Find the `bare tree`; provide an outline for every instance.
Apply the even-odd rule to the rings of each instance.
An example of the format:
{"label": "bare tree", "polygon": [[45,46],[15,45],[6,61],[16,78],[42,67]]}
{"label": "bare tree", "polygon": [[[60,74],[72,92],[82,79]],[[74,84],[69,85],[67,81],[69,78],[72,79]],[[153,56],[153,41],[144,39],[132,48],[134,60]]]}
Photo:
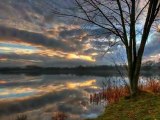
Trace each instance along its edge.
{"label": "bare tree", "polygon": [[61,16],[65,16],[77,18],[83,20],[96,26],[100,28],[102,28],[119,38],[119,39],[123,44],[125,47],[127,57],[128,67],[127,65],[128,72],[128,76],[130,83],[130,88],[131,96],[135,96],[139,93],[138,86],[138,79],[139,79],[142,60],[143,55],[146,43],[151,29],[155,21],[159,19],[157,17],[159,13],[160,7],[160,1],[158,0],[72,0],[68,1],[73,3],[68,6],[68,7],[61,9],[63,8],[57,8],[54,6],[50,6],[51,10],[53,13]]}

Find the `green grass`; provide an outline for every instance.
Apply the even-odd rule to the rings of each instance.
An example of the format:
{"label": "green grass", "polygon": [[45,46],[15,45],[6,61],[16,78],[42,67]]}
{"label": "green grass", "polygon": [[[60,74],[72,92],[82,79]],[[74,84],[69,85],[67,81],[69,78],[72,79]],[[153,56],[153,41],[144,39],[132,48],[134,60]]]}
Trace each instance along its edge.
{"label": "green grass", "polygon": [[160,120],[160,95],[157,94],[157,95],[149,93],[142,93],[141,95],[133,99],[127,99],[129,100],[121,99],[118,103],[114,103],[107,106],[105,112],[97,118],[91,120]]}

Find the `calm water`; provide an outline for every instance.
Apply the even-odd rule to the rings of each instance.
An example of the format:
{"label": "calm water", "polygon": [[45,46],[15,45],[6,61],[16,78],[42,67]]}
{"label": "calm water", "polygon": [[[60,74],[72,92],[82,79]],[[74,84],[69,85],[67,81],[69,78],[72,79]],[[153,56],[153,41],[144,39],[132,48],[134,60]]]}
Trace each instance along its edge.
{"label": "calm water", "polygon": [[[47,75],[37,76],[15,75],[0,75],[0,120],[13,120],[13,118],[19,114],[26,114],[30,120],[51,120],[51,117],[57,112],[63,112],[67,114],[71,120],[77,119],[92,118],[96,117],[104,111],[105,104],[94,105],[89,103],[89,97],[90,93],[93,93],[102,89],[104,82],[109,79],[112,79],[112,82],[118,81],[116,77],[109,78],[101,77],[88,77],[84,76],[64,75]],[[123,84],[123,81],[118,83]]]}
{"label": "calm water", "polygon": [[0,75],[0,120],[9,120],[15,116],[18,114],[16,113],[21,113],[26,114],[29,118],[29,120],[50,120],[54,113],[57,112],[63,112],[67,114],[70,118],[71,119],[80,119],[96,117],[98,115],[103,112],[104,108],[104,104],[98,105],[94,105],[89,103],[89,94],[101,89],[103,81],[105,81],[105,78],[101,77],[83,77],[85,76],[80,77],[72,75],[47,75],[37,76],[15,75]]}

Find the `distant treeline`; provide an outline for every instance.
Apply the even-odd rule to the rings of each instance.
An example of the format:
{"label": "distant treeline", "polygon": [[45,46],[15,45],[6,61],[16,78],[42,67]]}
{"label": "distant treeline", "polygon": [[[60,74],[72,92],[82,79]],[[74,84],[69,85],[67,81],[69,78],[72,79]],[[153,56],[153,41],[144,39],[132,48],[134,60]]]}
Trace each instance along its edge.
{"label": "distant treeline", "polygon": [[86,66],[70,67],[62,67],[64,68],[58,67],[47,67],[31,66],[27,66],[24,68],[16,67],[12,68],[8,68],[6,67],[0,68],[0,73],[7,74],[21,74],[23,73],[32,75],[47,74],[68,74],[85,75],[103,75],[101,76],[106,75],[115,74],[115,67],[111,66]]}
{"label": "distant treeline", "polygon": [[[68,74],[85,75],[90,75],[101,76],[118,75],[119,75],[121,71],[121,73],[125,73],[126,69],[127,70],[125,66],[121,65],[122,66],[109,66],[104,65],[100,66],[87,66],[69,67],[62,67],[64,68],[58,67],[49,67],[31,66],[27,66],[23,68],[19,67],[15,67],[11,68],[6,67],[0,68],[0,73],[3,74],[26,74],[33,75],[50,74]],[[142,69],[142,73],[145,73],[156,72],[160,70],[160,67],[143,66]]]}

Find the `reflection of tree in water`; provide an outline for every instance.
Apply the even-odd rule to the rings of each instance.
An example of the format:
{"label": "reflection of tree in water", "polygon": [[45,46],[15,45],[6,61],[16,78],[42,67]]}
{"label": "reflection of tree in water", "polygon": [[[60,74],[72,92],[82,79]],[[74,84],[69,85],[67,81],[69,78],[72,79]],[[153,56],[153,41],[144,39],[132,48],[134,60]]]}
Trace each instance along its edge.
{"label": "reflection of tree in water", "polygon": [[68,118],[67,114],[66,114],[62,112],[57,112],[57,114],[56,112],[52,118],[52,120],[66,120]]}
{"label": "reflection of tree in water", "polygon": [[15,120],[28,120],[27,115],[18,115]]}

